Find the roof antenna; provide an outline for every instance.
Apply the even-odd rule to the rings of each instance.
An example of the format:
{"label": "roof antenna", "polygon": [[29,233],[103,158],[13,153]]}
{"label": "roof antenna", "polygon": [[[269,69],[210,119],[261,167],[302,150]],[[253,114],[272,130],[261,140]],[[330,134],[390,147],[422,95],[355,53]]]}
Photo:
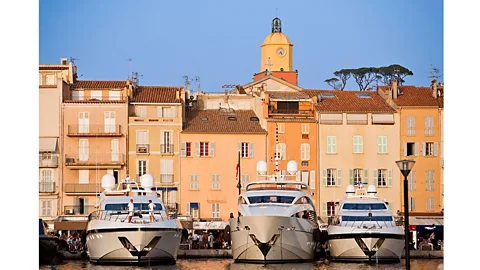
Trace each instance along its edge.
{"label": "roof antenna", "polygon": [[[133,81],[133,76],[132,65],[132,58],[127,58],[126,60],[130,62],[129,64],[130,68],[130,70],[129,74],[132,74],[130,75],[129,75],[129,79],[131,78]],[[132,77],[130,77],[131,75]]]}

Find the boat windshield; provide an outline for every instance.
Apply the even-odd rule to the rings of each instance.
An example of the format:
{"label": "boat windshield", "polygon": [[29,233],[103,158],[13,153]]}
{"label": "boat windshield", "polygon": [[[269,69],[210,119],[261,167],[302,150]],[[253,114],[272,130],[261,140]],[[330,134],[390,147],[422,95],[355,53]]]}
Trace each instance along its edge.
{"label": "boat windshield", "polygon": [[365,216],[342,216],[341,219],[341,221],[393,221],[393,217],[391,216],[371,216],[373,217]]}
{"label": "boat windshield", "polygon": [[249,196],[248,199],[250,203],[250,204],[263,203],[278,203],[291,204],[295,198],[294,196],[284,196],[270,195],[272,196],[266,195],[268,196]]}
{"label": "boat windshield", "polygon": [[[112,204],[114,203],[110,204],[106,204],[105,206],[105,210],[112,211],[118,211],[127,210],[128,204],[129,203],[118,203]],[[135,211],[142,210],[148,210],[148,203],[134,203],[134,209]],[[155,203],[156,207],[154,210],[156,211],[163,210],[162,207],[162,205],[158,203]]]}
{"label": "boat windshield", "polygon": [[350,203],[345,203],[342,208],[342,209],[347,210],[380,210],[387,209],[386,205],[382,203],[364,203],[360,204]]}

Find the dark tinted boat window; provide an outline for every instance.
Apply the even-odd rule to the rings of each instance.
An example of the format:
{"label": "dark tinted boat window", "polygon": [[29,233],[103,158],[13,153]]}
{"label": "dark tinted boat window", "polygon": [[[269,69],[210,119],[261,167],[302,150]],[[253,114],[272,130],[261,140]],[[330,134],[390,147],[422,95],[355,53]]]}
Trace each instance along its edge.
{"label": "dark tinted boat window", "polygon": [[295,198],[294,196],[278,196],[272,195],[274,196],[249,196],[248,199],[250,203],[250,204],[261,203],[280,203],[291,204]]}
{"label": "dark tinted boat window", "polygon": [[[105,206],[105,210],[114,211],[118,211],[127,210],[128,203],[120,203],[116,204],[108,204]],[[134,209],[135,211],[139,210],[143,210],[148,211],[148,203],[144,203],[140,204],[141,203],[134,203]],[[163,210],[162,207],[162,205],[158,203],[155,203],[156,207],[154,210],[156,211]]]}
{"label": "dark tinted boat window", "polygon": [[370,204],[366,203],[362,204],[346,203],[345,203],[342,208],[342,209],[349,210],[378,210],[387,209],[386,205],[381,203],[376,203]]}
{"label": "dark tinted boat window", "polygon": [[365,216],[342,216],[341,219],[341,221],[393,221],[393,220],[392,216],[371,216],[373,217]]}

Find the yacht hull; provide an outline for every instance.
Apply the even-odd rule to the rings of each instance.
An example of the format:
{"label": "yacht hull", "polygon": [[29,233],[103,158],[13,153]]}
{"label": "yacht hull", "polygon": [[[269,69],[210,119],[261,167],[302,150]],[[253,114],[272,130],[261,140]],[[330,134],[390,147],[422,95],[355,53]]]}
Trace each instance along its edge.
{"label": "yacht hull", "polygon": [[312,261],[314,257],[314,250],[313,233],[314,223],[310,220],[292,217],[272,216],[241,216],[243,217],[230,219],[231,234],[232,242],[232,254],[235,262],[258,263],[276,263],[295,262]]}
{"label": "yacht hull", "polygon": [[165,227],[155,226],[155,223],[151,224],[132,224],[127,223],[121,226],[117,223],[113,226],[108,226],[107,221],[99,221],[95,220],[90,222],[97,224],[89,225],[87,239],[87,246],[89,254],[89,261],[96,263],[158,263],[175,264],[181,239],[181,232],[179,228],[173,227]]}
{"label": "yacht hull", "polygon": [[328,244],[331,257],[332,260],[341,261],[372,262],[396,262],[400,261],[404,245],[404,234],[401,227],[396,227],[377,230],[372,230],[348,227],[336,226],[328,226]]}

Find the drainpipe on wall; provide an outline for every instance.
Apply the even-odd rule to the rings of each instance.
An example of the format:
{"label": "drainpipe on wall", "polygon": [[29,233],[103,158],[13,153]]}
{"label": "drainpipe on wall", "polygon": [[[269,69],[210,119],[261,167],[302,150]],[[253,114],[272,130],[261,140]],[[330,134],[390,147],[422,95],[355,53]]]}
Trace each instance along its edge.
{"label": "drainpipe on wall", "polygon": [[[177,216],[180,211],[181,207],[181,190],[180,186],[181,182],[181,157],[180,153],[181,149],[179,149],[179,151],[177,155],[178,157],[178,176],[179,178],[177,186],[177,204],[178,202]],[[181,147],[180,134],[180,133],[182,129],[181,127],[179,131],[178,129],[178,140],[177,140],[179,148]],[[183,120],[183,115],[182,118]],[[182,126],[183,128],[183,125]]]}
{"label": "drainpipe on wall", "polygon": [[[317,211],[317,216],[320,216],[322,210],[321,207],[321,203],[320,199],[321,199],[320,195],[321,183],[320,179],[322,179],[321,171],[320,167],[320,163],[321,159],[320,160],[321,154],[320,156],[321,150],[320,152],[321,146],[320,127],[320,112],[318,112],[317,132],[317,146],[318,144],[317,151],[317,177],[319,180],[316,184],[318,183],[317,196],[318,199],[316,200],[318,205]],[[320,210],[320,214],[318,211],[318,210]]]}
{"label": "drainpipe on wall", "polygon": [[58,216],[62,213],[63,205],[63,173],[64,167],[63,163],[64,153],[64,104],[62,103],[63,97],[63,92],[60,98],[60,116],[61,120],[60,127],[60,151],[58,159],[59,164],[57,165],[60,167],[59,184],[59,188],[57,206],[57,216]]}

